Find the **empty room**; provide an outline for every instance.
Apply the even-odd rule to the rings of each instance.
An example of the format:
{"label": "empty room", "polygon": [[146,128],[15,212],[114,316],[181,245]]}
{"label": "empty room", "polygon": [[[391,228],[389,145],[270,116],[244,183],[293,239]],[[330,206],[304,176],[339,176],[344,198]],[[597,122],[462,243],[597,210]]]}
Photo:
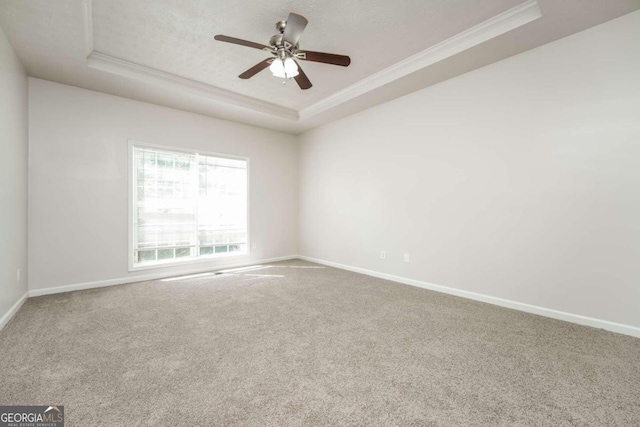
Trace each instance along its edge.
{"label": "empty room", "polygon": [[0,0],[0,427],[129,426],[640,426],[640,0],[479,0],[268,2],[253,0]]}

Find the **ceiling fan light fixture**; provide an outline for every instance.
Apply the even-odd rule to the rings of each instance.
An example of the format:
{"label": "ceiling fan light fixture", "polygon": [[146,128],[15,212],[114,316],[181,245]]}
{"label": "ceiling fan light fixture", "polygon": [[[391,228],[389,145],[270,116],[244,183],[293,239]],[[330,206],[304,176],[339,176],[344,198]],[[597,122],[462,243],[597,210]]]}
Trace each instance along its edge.
{"label": "ceiling fan light fixture", "polygon": [[273,75],[273,76],[281,78],[292,78],[298,76],[299,72],[298,67],[296,63],[291,57],[284,58],[286,59],[276,58],[269,67],[269,68]]}
{"label": "ceiling fan light fixture", "polygon": [[303,90],[310,89],[313,85],[298,63],[299,60],[316,62],[346,67],[352,62],[348,56],[321,52],[307,51],[309,50],[300,51],[298,42],[308,22],[306,18],[295,13],[289,13],[287,20],[281,20],[276,23],[277,34],[271,37],[268,45],[253,42],[219,34],[213,38],[218,41],[249,47],[269,52],[276,58],[268,58],[260,62],[239,75],[240,79],[249,79],[268,67],[274,77],[286,79],[294,78],[297,85]]}

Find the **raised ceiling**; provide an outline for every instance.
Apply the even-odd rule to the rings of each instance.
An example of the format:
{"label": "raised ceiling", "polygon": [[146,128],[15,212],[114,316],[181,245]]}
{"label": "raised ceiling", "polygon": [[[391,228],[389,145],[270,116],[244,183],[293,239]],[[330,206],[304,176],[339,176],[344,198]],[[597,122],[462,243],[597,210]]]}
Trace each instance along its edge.
{"label": "raised ceiling", "polygon": [[[244,0],[228,1],[120,0],[103,1],[93,0],[93,48],[99,52],[210,85],[219,87],[295,110],[301,110],[368,76],[517,5],[523,0],[484,0],[480,2],[465,0],[432,0],[429,8],[423,6],[424,0],[397,2],[326,0],[322,2],[279,2],[275,8],[272,2]],[[248,80],[240,80],[237,75],[271,55],[259,50],[213,41],[214,34],[225,34],[265,44],[276,31],[274,22],[286,18],[290,10],[302,14],[310,21],[299,44],[305,49],[345,54],[351,57],[352,65],[346,68],[310,62],[300,63],[314,85],[311,90],[301,91],[294,82],[283,85],[281,79],[273,78],[267,70]]]}
{"label": "raised ceiling", "polygon": [[[30,76],[36,77],[139,100],[289,132],[297,133],[338,118],[592,26],[640,8],[640,0],[470,0],[350,1],[326,0],[322,2],[264,1],[176,0],[10,0],[0,3],[0,23]],[[300,63],[315,86],[304,92],[292,81],[285,84],[265,70],[249,80],[241,80],[236,76],[270,55],[263,51],[214,41],[213,35],[223,34],[266,44],[275,32],[274,22],[286,18],[289,12],[301,13],[310,21],[300,41],[300,48],[349,55],[353,63],[347,68],[309,62]]]}

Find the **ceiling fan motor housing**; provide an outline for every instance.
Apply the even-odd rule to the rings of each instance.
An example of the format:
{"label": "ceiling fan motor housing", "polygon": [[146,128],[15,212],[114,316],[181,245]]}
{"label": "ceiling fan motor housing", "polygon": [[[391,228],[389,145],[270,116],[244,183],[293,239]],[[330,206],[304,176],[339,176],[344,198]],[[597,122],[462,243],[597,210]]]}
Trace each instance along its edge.
{"label": "ceiling fan motor housing", "polygon": [[284,49],[289,50],[293,55],[299,49],[299,45],[292,46],[284,40],[284,32],[287,24],[287,20],[283,20],[276,22],[275,27],[279,33],[274,35],[270,39],[269,44],[277,50]]}
{"label": "ceiling fan motor housing", "polygon": [[270,41],[269,40],[270,45],[276,48],[277,48],[283,45],[283,35],[282,33],[271,36]]}
{"label": "ceiling fan motor housing", "polygon": [[[270,38],[269,44],[275,49],[277,50],[284,49],[291,51],[291,53],[295,53],[299,48],[298,44],[295,45],[297,46],[291,46],[287,43],[286,45],[283,39],[283,34],[276,34]],[[287,48],[287,45],[289,45],[289,48]]]}

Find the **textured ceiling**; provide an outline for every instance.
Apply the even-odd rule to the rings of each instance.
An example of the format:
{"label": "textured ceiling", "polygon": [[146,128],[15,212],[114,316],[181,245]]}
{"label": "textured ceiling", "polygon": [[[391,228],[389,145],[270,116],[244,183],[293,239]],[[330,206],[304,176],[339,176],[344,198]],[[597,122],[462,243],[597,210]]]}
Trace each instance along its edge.
{"label": "textured ceiling", "polygon": [[[521,3],[523,0],[412,0],[400,2],[326,0],[322,2],[261,2],[246,0],[228,1],[194,0],[187,2],[177,0],[93,0],[94,50],[116,57],[294,109],[300,110],[371,74]],[[224,34],[265,44],[276,31],[274,22],[286,18],[290,11],[303,15],[310,21],[299,43],[303,49],[350,55],[353,64],[347,68],[301,61],[302,66],[314,85],[310,90],[301,91],[294,81],[285,85],[266,70],[249,80],[240,80],[237,75],[271,55],[260,50],[214,41],[213,35]]]}
{"label": "textured ceiling", "polygon": [[[210,0],[92,0],[0,0],[0,23],[30,76],[208,115],[296,133],[535,47],[639,9],[640,0],[537,0],[543,17],[521,27],[342,103],[313,117],[297,120],[272,114],[199,91],[110,72],[88,67],[87,56],[93,51],[226,91],[249,100],[254,99],[291,109],[294,114],[331,97],[339,91],[359,84],[366,78],[525,1],[521,0],[412,0],[400,2],[368,0],[308,2],[243,0],[230,1]],[[266,44],[275,31],[274,23],[292,11],[303,15],[310,21],[300,41],[301,48],[350,55],[353,63],[347,68],[308,62],[301,63],[315,87],[302,92],[293,81],[285,85],[266,70],[249,80],[241,80],[236,76],[269,55],[263,51],[214,41],[213,35],[222,34]]]}

